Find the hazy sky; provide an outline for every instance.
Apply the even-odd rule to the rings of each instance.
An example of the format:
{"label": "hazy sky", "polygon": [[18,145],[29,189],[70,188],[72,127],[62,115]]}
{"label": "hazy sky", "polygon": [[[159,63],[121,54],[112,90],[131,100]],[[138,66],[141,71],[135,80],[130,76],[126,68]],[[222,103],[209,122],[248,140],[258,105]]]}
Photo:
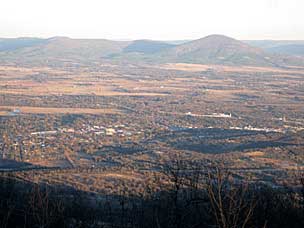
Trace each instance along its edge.
{"label": "hazy sky", "polygon": [[74,38],[96,38],[119,39],[156,39],[160,40],[191,39],[199,38],[211,34],[224,34],[239,39],[304,39],[304,0],[106,0],[1,0],[0,9],[0,37],[11,37],[30,36],[39,37],[68,36]]}

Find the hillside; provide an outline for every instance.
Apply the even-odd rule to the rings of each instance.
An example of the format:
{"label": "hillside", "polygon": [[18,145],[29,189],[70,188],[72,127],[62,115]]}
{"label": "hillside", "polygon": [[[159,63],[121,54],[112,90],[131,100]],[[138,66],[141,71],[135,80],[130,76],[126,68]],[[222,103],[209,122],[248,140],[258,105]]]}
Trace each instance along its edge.
{"label": "hillside", "polygon": [[180,62],[203,63],[221,64],[246,65],[273,65],[274,60],[271,55],[267,54],[263,51],[261,49],[252,47],[240,41],[221,35],[211,35],[197,40],[196,40],[185,43],[186,44],[179,45],[167,51],[160,54],[161,58],[165,59],[169,61]]}
{"label": "hillside", "polygon": [[[84,63],[86,64],[103,60],[112,61],[160,63],[176,62],[187,63],[213,64],[234,65],[271,66],[304,65],[303,59],[295,56],[290,56],[291,49],[300,56],[303,50],[293,46],[289,46],[279,51],[273,49],[269,42],[265,43],[261,41],[260,45],[265,45],[265,49],[254,47],[248,44],[223,35],[211,35],[200,39],[186,42],[173,42],[175,43],[147,40],[123,41],[116,41],[101,39],[73,39],[65,37],[55,37],[47,39],[28,38],[8,39],[0,39],[0,61],[6,63],[14,62],[32,64],[53,63],[58,64],[66,62]],[[272,48],[272,50],[267,50],[267,48]]]}
{"label": "hillside", "polygon": [[138,40],[134,41],[123,50],[123,51],[127,53],[131,52],[135,52],[147,54],[152,54],[171,48],[175,46],[175,45],[164,42],[149,40]]}
{"label": "hillside", "polygon": [[102,39],[73,39],[65,37],[52,37],[54,38],[45,39],[44,42],[12,50],[13,51],[5,51],[0,53],[0,58],[7,60],[23,60],[29,62],[39,60],[53,61],[72,60],[81,61],[98,60],[106,57],[112,54],[122,52],[123,48],[127,46],[130,42],[122,41],[114,41]]}

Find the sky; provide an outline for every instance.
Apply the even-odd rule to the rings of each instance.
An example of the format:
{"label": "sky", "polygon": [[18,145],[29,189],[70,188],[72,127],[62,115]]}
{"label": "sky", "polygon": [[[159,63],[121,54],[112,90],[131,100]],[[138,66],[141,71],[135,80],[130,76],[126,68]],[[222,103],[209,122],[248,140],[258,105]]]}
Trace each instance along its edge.
{"label": "sky", "polygon": [[0,9],[0,37],[40,37],[67,36],[73,38],[100,38],[120,40],[148,39],[161,40],[172,40],[195,39],[212,34],[221,34],[233,37],[237,39],[265,39],[288,40],[304,40],[304,0],[1,0]]}

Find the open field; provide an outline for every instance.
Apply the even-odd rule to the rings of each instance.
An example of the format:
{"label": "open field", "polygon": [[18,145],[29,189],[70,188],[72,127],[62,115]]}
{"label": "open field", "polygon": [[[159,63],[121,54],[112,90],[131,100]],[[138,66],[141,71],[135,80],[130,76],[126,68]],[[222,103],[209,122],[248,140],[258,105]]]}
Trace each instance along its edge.
{"label": "open field", "polygon": [[222,72],[241,72],[245,73],[254,72],[268,73],[266,72],[281,73],[294,73],[303,74],[304,67],[294,67],[290,66],[288,67],[289,69],[278,68],[272,67],[261,67],[255,66],[257,67],[249,66],[236,66],[214,65],[194,64],[184,63],[170,63],[162,65],[161,64],[160,68],[175,70],[188,71],[193,72],[197,72],[211,70]]}
{"label": "open field", "polygon": [[[119,110],[111,109],[96,109],[76,108],[51,108],[42,107],[12,106],[0,106],[0,115],[10,115],[12,111],[13,112],[17,110],[18,110],[18,114],[24,114],[22,113],[31,114],[91,114],[95,115],[106,114],[119,114],[120,112]],[[9,111],[4,111],[7,110]]]}
{"label": "open field", "polygon": [[32,68],[6,67],[0,67],[0,82],[1,94],[15,94],[34,95],[38,96],[45,95],[61,95],[65,94],[72,95],[85,95],[108,96],[158,96],[167,95],[161,92],[163,91],[155,92],[149,88],[150,84],[138,83],[134,85],[132,80],[122,80],[120,76],[110,73],[105,72],[101,73],[93,72],[85,72],[81,71],[74,74],[70,72],[63,71],[46,68],[38,68],[30,69]]}

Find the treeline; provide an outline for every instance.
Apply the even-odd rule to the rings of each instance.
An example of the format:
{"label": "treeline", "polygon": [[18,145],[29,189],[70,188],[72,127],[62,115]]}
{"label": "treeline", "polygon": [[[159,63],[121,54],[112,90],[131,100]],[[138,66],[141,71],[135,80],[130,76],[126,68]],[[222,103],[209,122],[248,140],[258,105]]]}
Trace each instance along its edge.
{"label": "treeline", "polygon": [[302,176],[295,177],[297,185],[293,188],[287,187],[276,188],[259,184],[250,184],[229,172],[218,168],[202,170],[197,167],[187,168],[182,162],[175,162],[163,168],[163,174],[167,175],[169,182],[165,183],[155,177],[155,184],[159,185],[159,191],[152,191],[150,184],[146,184],[142,197],[126,195],[127,189],[122,188],[119,195],[103,195],[79,191],[65,186],[51,186],[44,184],[38,184],[19,181],[8,175],[2,175],[0,179],[0,226],[6,228],[13,227],[46,228],[57,227],[107,227],[112,228],[117,227],[152,228],[175,228],[218,227],[222,228],[255,227],[304,227],[304,181]]}

